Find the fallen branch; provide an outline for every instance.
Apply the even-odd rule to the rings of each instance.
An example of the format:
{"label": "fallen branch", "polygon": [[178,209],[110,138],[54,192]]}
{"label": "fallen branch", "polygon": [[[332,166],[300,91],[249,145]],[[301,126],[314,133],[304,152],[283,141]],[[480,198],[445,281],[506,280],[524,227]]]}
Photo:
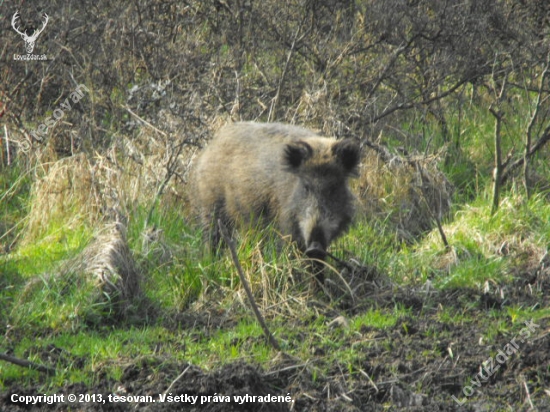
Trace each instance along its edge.
{"label": "fallen branch", "polygon": [[249,285],[244,275],[244,272],[238,258],[234,244],[228,233],[227,229],[220,219],[218,219],[218,225],[223,238],[230,250],[231,256],[236,268],[253,310],[268,340],[274,349],[281,351],[280,347],[277,341],[271,333],[268,328],[263,317],[256,304]]}
{"label": "fallen branch", "polygon": [[45,373],[49,373],[53,374],[56,372],[55,368],[39,364],[26,360],[18,358],[8,355],[4,353],[0,353],[0,359],[14,364],[23,367],[28,367],[37,371]]}

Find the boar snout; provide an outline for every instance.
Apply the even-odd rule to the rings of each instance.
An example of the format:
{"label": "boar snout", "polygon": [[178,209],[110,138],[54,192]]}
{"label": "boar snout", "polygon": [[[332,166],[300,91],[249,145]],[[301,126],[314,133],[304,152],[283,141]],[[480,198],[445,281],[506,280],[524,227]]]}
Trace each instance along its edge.
{"label": "boar snout", "polygon": [[318,242],[312,242],[306,250],[305,255],[309,258],[315,259],[324,260],[327,254],[327,253],[323,246]]}

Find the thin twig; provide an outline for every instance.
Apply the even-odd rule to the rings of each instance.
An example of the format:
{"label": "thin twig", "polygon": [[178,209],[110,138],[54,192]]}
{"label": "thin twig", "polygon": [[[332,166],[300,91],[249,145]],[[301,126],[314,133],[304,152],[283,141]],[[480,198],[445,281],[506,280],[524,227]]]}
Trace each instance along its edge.
{"label": "thin twig", "polygon": [[230,237],[226,228],[221,219],[218,219],[218,226],[223,237],[230,250],[231,255],[248,298],[254,312],[269,342],[277,350],[281,350],[277,341],[268,328],[263,317],[256,304],[249,285],[244,275],[244,272],[240,264],[233,241]]}
{"label": "thin twig", "polygon": [[273,375],[292,370],[300,368],[305,367],[308,365],[308,362],[304,363],[295,365],[291,365],[287,367],[273,371],[268,372],[263,375],[264,377],[267,376]]}
{"label": "thin twig", "polygon": [[523,171],[524,171],[524,185],[527,199],[529,199],[531,194],[530,187],[529,162],[532,140],[533,129],[541,109],[541,103],[545,80],[550,68],[550,53],[549,53],[546,60],[546,64],[540,77],[539,89],[535,101],[535,106],[526,130],[525,139]]}
{"label": "thin twig", "polygon": [[353,271],[354,267],[343,260],[338,258],[329,252],[326,252],[327,256],[329,257],[338,263],[338,264],[351,271]]}
{"label": "thin twig", "polygon": [[18,358],[8,355],[4,353],[0,353],[0,360],[4,360],[6,361],[22,367],[29,367],[40,372],[54,374],[56,373],[56,369],[48,366],[39,364],[23,359]]}
{"label": "thin twig", "polygon": [[[321,262],[333,271],[339,278],[345,286],[352,300],[352,303],[355,304],[355,298],[352,290],[350,286],[346,280],[343,277],[339,270],[338,270],[333,266],[329,264],[326,262]],[[332,258],[342,262],[342,261],[336,258],[333,255],[329,254]]]}
{"label": "thin twig", "polygon": [[[493,178],[494,182],[493,193],[493,202],[491,212],[492,217],[498,210],[500,201],[501,177],[504,172],[504,166],[502,158],[501,130],[502,126],[502,121],[504,117],[504,113],[499,109],[505,97],[507,79],[506,75],[502,81],[500,92],[495,98],[495,102],[490,105],[489,110],[495,119],[494,146],[494,167]],[[493,83],[496,83],[494,72],[492,77]],[[492,107],[496,105],[496,109]]]}
{"label": "thin twig", "polygon": [[[428,197],[424,183],[424,176],[422,166],[417,162],[415,162],[416,169],[418,174],[420,178],[420,186],[422,197],[426,206],[429,215],[435,222],[442,241],[446,251],[451,249],[445,233],[441,222],[440,213],[436,214],[436,213],[432,211],[431,207],[428,201]],[[441,212],[441,203],[439,209]]]}
{"label": "thin twig", "polygon": [[[528,157],[530,158],[534,155],[544,146],[550,141],[550,127],[547,127],[544,132],[541,136],[533,146],[529,152]],[[505,183],[512,174],[513,171],[522,166],[525,160],[524,157],[520,157],[513,162],[509,164],[506,170],[504,170],[501,178],[501,186]]]}
{"label": "thin twig", "polygon": [[4,130],[6,147],[7,155],[7,164],[9,167],[11,163],[10,158],[10,151],[9,142],[8,131],[6,125],[4,125]]}
{"label": "thin twig", "polygon": [[171,389],[176,382],[180,379],[181,379],[191,366],[191,364],[189,364],[177,378],[173,381],[171,383],[167,389],[165,390],[163,394],[166,395]]}
{"label": "thin twig", "polygon": [[164,179],[158,188],[154,198],[150,209],[148,213],[144,224],[144,228],[147,228],[152,217],[153,213],[166,186],[172,177],[176,172],[178,165],[177,161],[185,143],[186,143],[187,139],[186,137],[177,147],[178,148],[173,148],[167,163],[166,168],[166,174]]}
{"label": "thin twig", "polygon": [[500,110],[496,110],[491,107],[489,109],[495,118],[494,147],[495,154],[494,157],[494,174],[493,178],[494,182],[491,215],[492,216],[496,213],[499,207],[500,200],[501,178],[503,172],[503,168],[501,148],[501,135],[502,121],[504,114]]}
{"label": "thin twig", "polygon": [[367,373],[362,369],[360,369],[360,373],[366,377],[371,385],[372,385],[376,392],[377,394],[379,391],[379,390],[377,386]]}
{"label": "thin twig", "polygon": [[280,79],[275,96],[272,101],[271,107],[268,116],[268,121],[273,121],[274,116],[276,116],[276,111],[280,96],[281,91],[287,74],[288,68],[294,52],[295,48],[302,26],[306,19],[306,14],[304,14],[304,17],[300,23],[292,41],[291,47],[288,53],[286,62]]}
{"label": "thin twig", "polygon": [[168,137],[167,133],[164,132],[157,128],[153,125],[144,119],[134,112],[127,106],[123,107],[133,116],[160,134],[165,137]]}
{"label": "thin twig", "polygon": [[531,400],[530,393],[527,385],[525,380],[523,380],[523,386],[524,386],[527,397],[527,399],[530,405],[531,410],[534,410],[534,406]]}

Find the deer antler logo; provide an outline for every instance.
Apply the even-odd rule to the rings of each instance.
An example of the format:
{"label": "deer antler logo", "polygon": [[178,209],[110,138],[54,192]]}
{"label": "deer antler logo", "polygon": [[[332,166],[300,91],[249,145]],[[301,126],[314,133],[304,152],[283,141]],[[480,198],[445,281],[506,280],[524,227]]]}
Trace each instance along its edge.
{"label": "deer antler logo", "polygon": [[25,47],[28,54],[32,53],[37,39],[41,32],[43,31],[47,24],[49,19],[48,15],[45,13],[43,13],[43,25],[41,29],[37,29],[29,36],[24,32],[20,31],[17,25],[17,20],[20,16],[19,15],[19,11],[15,11],[17,12],[13,15],[12,22],[12,26],[15,31],[22,37],[25,42]]}

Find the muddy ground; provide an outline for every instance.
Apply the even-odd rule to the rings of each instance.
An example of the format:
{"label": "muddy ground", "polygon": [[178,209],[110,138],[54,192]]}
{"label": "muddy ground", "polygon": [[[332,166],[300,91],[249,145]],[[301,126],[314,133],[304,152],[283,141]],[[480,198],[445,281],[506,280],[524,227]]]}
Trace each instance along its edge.
{"label": "muddy ground", "polygon": [[[128,362],[119,382],[104,378],[99,385],[92,387],[76,384],[61,388],[58,393],[74,393],[101,394],[106,401],[109,395],[130,396],[150,395],[156,402],[126,403],[118,402],[70,404],[66,402],[25,407],[11,401],[12,395],[37,395],[40,388],[13,386],[0,395],[0,411],[130,411],[138,409],[145,411],[375,411],[397,410],[418,411],[550,411],[550,344],[548,318],[531,325],[530,334],[501,334],[489,345],[479,340],[483,330],[490,322],[490,311],[505,311],[509,306],[548,307],[549,268],[534,267],[517,273],[512,284],[493,288],[487,293],[466,289],[441,292],[425,288],[415,290],[400,288],[390,285],[374,287],[352,305],[346,303],[340,312],[326,313],[328,319],[341,315],[351,316],[369,307],[390,308],[397,304],[410,308],[412,314],[402,319],[393,327],[381,330],[366,327],[344,343],[353,346],[363,359],[360,370],[350,371],[338,363],[330,365],[328,374],[313,377],[312,366],[332,349],[321,345],[312,349],[312,358],[306,362],[282,355],[267,369],[239,361],[209,372],[173,359],[166,355]],[[476,320],[458,326],[440,322],[435,315],[442,307],[462,310]],[[178,321],[177,327],[212,328],[214,312],[208,315],[209,321],[204,323],[205,314],[184,313]],[[292,402],[236,402],[234,396],[290,395]],[[79,359],[58,348],[48,348],[42,358],[50,363],[63,359],[78,363]],[[197,396],[195,405],[187,401],[160,402],[159,394]],[[219,318],[215,328],[231,328],[236,319]],[[217,399],[206,397],[215,395],[224,396]]]}

